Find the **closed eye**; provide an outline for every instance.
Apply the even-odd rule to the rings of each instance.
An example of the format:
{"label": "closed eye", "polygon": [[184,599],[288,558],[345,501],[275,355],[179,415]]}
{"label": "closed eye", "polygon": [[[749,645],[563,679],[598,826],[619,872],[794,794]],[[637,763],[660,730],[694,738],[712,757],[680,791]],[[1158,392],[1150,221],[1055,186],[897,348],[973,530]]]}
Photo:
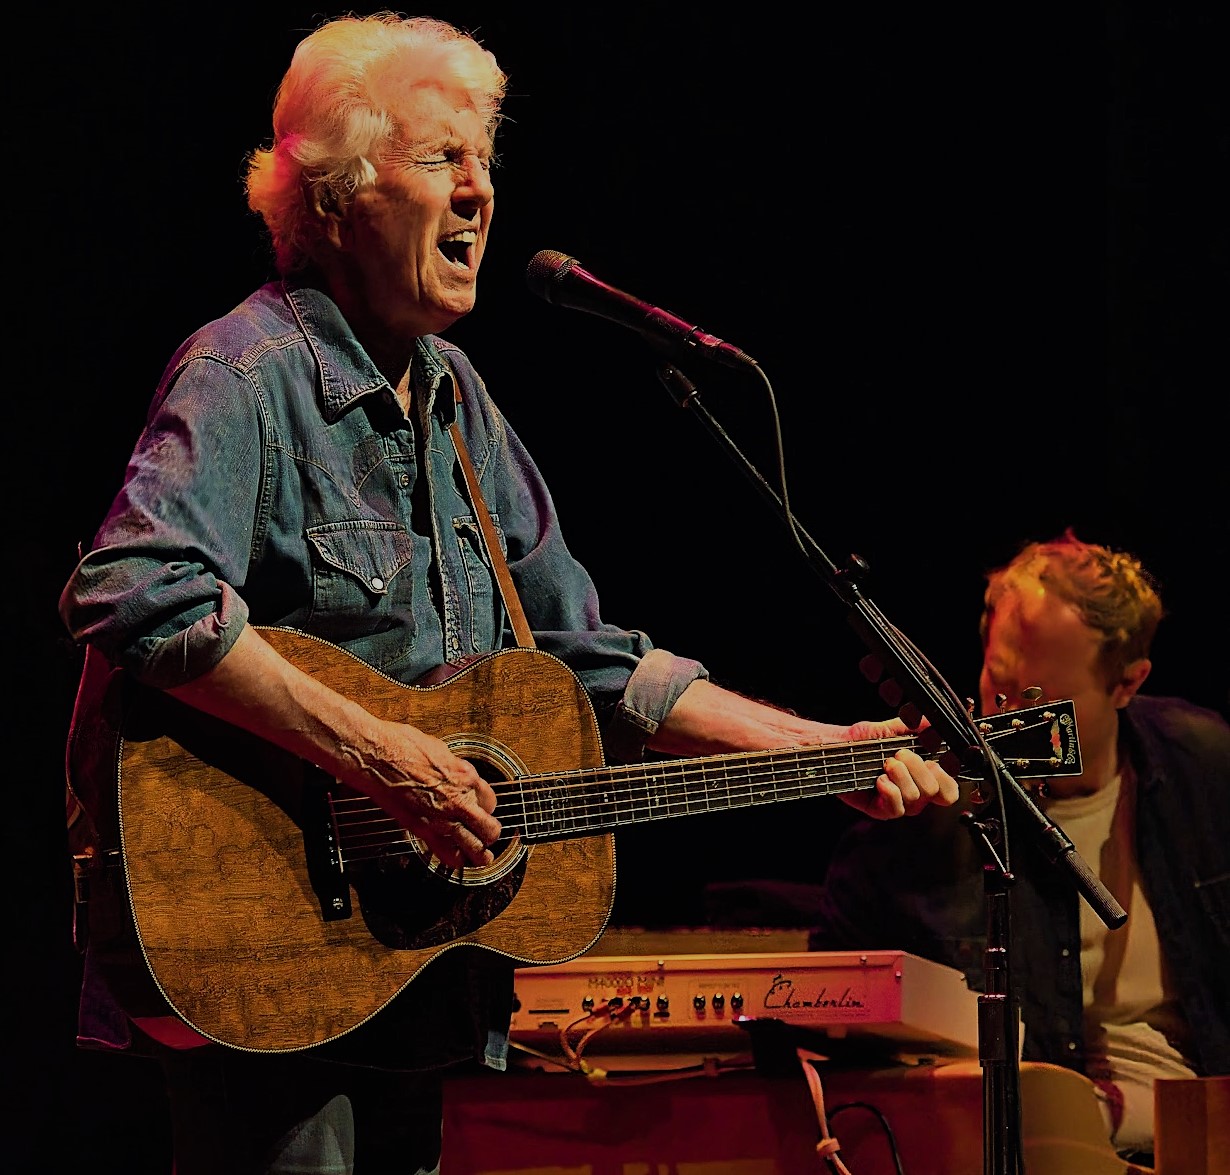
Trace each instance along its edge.
{"label": "closed eye", "polygon": [[415,161],[418,165],[433,168],[447,167],[464,168],[468,157],[472,157],[477,161],[484,171],[490,171],[493,165],[493,160],[491,156],[483,153],[464,151],[457,152]]}

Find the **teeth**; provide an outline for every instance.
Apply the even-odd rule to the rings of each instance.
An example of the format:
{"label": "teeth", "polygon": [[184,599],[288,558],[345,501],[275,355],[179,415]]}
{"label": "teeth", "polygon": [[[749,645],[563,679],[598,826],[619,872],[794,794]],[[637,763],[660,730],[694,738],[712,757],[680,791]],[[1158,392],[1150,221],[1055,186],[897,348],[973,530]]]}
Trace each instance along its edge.
{"label": "teeth", "polygon": [[461,230],[442,236],[437,244],[440,253],[450,265],[465,270],[470,265],[471,251],[477,243],[477,232],[473,230]]}

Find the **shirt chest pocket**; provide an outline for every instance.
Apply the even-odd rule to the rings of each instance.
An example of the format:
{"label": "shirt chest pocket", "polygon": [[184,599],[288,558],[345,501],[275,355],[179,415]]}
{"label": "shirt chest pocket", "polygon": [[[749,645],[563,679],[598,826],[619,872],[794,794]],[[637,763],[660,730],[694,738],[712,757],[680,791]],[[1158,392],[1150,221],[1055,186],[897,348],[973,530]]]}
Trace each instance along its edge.
{"label": "shirt chest pocket", "polygon": [[388,626],[410,627],[410,636],[414,630],[413,537],[395,523],[363,519],[325,524],[308,529],[307,535],[312,555],[313,589],[313,619],[337,639],[371,632],[380,629],[382,612]]}

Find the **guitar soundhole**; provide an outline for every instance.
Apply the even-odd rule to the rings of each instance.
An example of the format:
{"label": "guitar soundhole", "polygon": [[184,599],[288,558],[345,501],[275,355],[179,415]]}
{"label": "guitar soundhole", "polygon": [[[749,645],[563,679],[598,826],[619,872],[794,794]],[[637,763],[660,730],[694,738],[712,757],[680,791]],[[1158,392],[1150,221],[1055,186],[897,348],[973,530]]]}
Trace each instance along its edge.
{"label": "guitar soundhole", "polygon": [[[420,859],[430,873],[452,884],[467,887],[486,886],[508,874],[527,859],[532,850],[523,843],[518,834],[499,838],[491,847],[495,860],[488,866],[470,866],[460,869],[447,865],[434,856],[418,838],[413,838]],[[524,765],[505,747],[474,736],[463,736],[447,740],[452,751],[472,764],[481,776],[501,793],[501,805],[506,803],[503,784],[527,772]],[[511,817],[515,820],[515,812],[498,807],[495,813],[507,826]]]}
{"label": "guitar soundhole", "polygon": [[[456,869],[439,861],[418,838],[411,838],[415,848],[414,859],[431,875],[425,879],[420,868],[406,868],[406,858],[387,857],[356,881],[362,915],[372,935],[387,946],[402,949],[417,949],[452,942],[474,932],[502,913],[514,899],[524,880],[530,849],[515,835],[492,846],[496,858],[490,866]],[[450,739],[449,743],[454,752],[469,760],[490,783],[497,784],[524,773],[522,765],[503,749],[477,739]]]}

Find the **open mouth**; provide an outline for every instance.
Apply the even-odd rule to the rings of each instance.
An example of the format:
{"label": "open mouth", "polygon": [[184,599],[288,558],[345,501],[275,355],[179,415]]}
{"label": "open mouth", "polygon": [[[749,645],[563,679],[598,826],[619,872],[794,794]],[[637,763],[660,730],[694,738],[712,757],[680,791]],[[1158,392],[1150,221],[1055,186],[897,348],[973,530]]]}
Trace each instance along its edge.
{"label": "open mouth", "polygon": [[438,243],[438,249],[445,258],[451,265],[467,269],[472,267],[473,249],[477,240],[477,232],[466,230],[441,239]]}

